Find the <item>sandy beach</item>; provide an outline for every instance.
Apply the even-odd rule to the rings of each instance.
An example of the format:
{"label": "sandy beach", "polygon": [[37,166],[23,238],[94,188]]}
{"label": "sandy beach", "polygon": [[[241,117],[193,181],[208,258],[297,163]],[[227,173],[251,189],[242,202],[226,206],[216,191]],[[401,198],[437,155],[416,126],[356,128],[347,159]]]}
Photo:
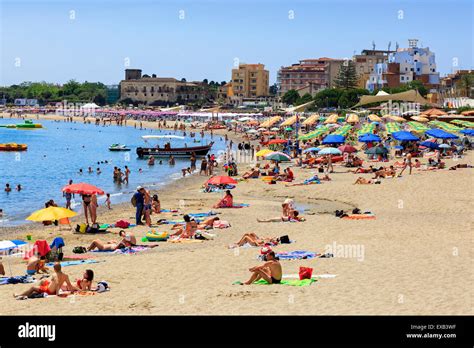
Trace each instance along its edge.
{"label": "sandy beach", "polygon": [[[218,235],[214,240],[187,244],[159,243],[158,247],[132,255],[116,255],[105,253],[90,253],[99,263],[83,266],[72,266],[62,269],[75,281],[87,267],[94,270],[97,281],[106,280],[112,291],[92,296],[76,296],[18,301],[11,294],[25,290],[30,284],[0,285],[0,314],[5,315],[115,315],[156,315],[207,314],[228,315],[248,314],[253,315],[287,314],[308,315],[361,315],[365,314],[418,315],[460,315],[473,313],[472,304],[473,287],[472,246],[473,201],[472,197],[473,169],[426,171],[414,170],[413,175],[404,174],[402,178],[382,179],[381,185],[352,185],[358,176],[369,178],[370,174],[349,174],[346,167],[336,166],[331,181],[318,185],[287,187],[281,182],[271,186],[257,178],[240,182],[233,191],[235,203],[249,203],[250,207],[238,209],[217,209],[220,219],[230,222],[231,228],[212,231]],[[236,280],[246,281],[250,275],[249,268],[262,262],[257,259],[259,248],[228,249],[228,245],[238,241],[243,234],[249,232],[262,236],[278,237],[286,234],[296,242],[275,247],[274,251],[306,250],[324,254],[329,246],[355,246],[360,253],[351,257],[320,258],[282,262],[283,274],[297,274],[300,266],[312,267],[315,275],[335,275],[335,277],[322,277],[310,286],[300,287],[277,285],[232,285]],[[208,212],[221,197],[222,193],[202,193],[199,188],[206,180],[205,176],[193,175],[176,181],[159,191],[162,208],[173,209],[185,202],[179,213]],[[117,238],[118,229],[110,229],[110,234],[86,235],[30,223],[27,227],[0,228],[1,239],[23,239],[30,232],[34,239],[47,239],[49,243],[56,236],[62,236],[66,242],[65,255],[71,255],[74,246],[87,246],[95,237],[104,240]],[[290,197],[305,208],[305,222],[291,223],[258,223],[256,218],[269,218],[280,215],[282,201]],[[99,209],[99,222],[112,223],[122,218],[134,222],[134,208],[128,203],[113,205],[113,210]],[[376,220],[343,220],[333,216],[336,209],[351,210],[356,207],[375,214]],[[24,274],[25,262],[11,257],[11,268],[14,275]],[[312,175],[315,170],[295,168],[296,181],[302,181]],[[458,161],[446,160],[447,167],[457,163],[473,164],[472,151]],[[150,228],[140,226],[132,229],[139,240]],[[154,222],[161,218],[179,218],[170,212],[151,216]],[[252,164],[239,164],[240,173],[245,172]],[[169,232],[169,225],[159,225],[156,230]],[[54,119],[55,115],[48,115],[39,119]],[[143,127],[155,126],[144,121]],[[82,221],[79,215],[72,222]]]}

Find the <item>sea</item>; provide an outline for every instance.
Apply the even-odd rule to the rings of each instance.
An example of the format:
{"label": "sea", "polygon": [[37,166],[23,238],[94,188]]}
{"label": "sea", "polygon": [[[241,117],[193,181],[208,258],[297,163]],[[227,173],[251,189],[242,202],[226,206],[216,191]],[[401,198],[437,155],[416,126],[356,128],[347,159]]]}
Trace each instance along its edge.
{"label": "sea", "polygon": [[[175,166],[169,165],[165,157],[159,165],[160,158],[156,158],[154,166],[148,166],[146,159],[139,159],[136,154],[136,148],[157,145],[170,141],[173,147],[205,145],[214,140],[214,144],[210,152],[216,154],[226,149],[225,140],[220,136],[206,134],[202,138],[198,130],[193,138],[189,136],[189,129],[184,139],[158,139],[143,141],[142,135],[174,135],[183,136],[183,131],[142,129],[136,129],[130,126],[100,125],[70,122],[42,120],[38,121],[33,119],[33,122],[43,124],[43,129],[16,129],[0,127],[0,143],[19,143],[28,145],[28,150],[20,152],[0,152],[0,207],[3,211],[0,221],[0,228],[28,223],[25,218],[35,211],[43,208],[46,201],[53,199],[60,207],[66,204],[61,190],[71,179],[75,183],[82,182],[92,184],[111,194],[112,204],[129,201],[138,184],[156,190],[175,180],[182,177],[182,169],[190,166],[190,160],[176,158]],[[129,184],[113,182],[113,169],[116,165],[124,171],[125,164],[130,168]],[[130,152],[113,152],[108,149],[110,145],[120,143],[132,148]],[[21,119],[0,119],[0,125],[23,123]],[[78,211],[81,204],[80,197],[76,195],[76,200],[72,204]],[[8,193],[3,190],[8,182],[13,190]],[[98,197],[99,205],[105,201],[105,195]],[[22,188],[21,192],[16,190],[18,183]],[[89,167],[93,169],[92,173],[87,172]],[[99,167],[102,174],[96,174]],[[199,169],[199,159],[196,164]]]}

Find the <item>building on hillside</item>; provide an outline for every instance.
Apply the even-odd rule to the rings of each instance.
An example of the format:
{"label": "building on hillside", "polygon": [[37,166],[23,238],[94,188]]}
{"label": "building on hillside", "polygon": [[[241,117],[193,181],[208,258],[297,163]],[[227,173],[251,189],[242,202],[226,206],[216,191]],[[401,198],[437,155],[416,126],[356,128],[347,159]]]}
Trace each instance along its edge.
{"label": "building on hillside", "polygon": [[229,82],[224,85],[219,86],[217,90],[216,100],[222,100],[227,101],[228,99],[229,98],[233,96],[232,82]]}
{"label": "building on hillside", "polygon": [[374,72],[376,64],[381,64],[387,62],[390,54],[396,51],[386,50],[365,49],[360,52],[362,54],[354,55],[352,60],[355,64],[356,71],[358,76],[358,88],[366,88],[366,84],[370,77]]}
{"label": "building on hillside", "polygon": [[460,86],[460,82],[463,76],[468,75],[474,76],[474,70],[457,70],[455,73],[449,74],[441,79],[440,86],[440,93],[446,97],[470,97],[474,95],[474,86],[470,87],[470,90],[468,90],[464,87]]}
{"label": "building on hillside", "polygon": [[426,88],[431,92],[435,92],[439,86],[440,82],[439,72],[436,71],[435,54],[427,48],[418,47],[417,40],[413,39],[409,41],[409,47],[399,49],[395,52],[390,54],[387,62],[381,63],[377,63],[366,84],[366,88],[371,91],[385,87],[397,87],[415,80],[421,81]]}
{"label": "building on hillside", "polygon": [[191,82],[181,81],[174,78],[158,77],[154,74],[150,77],[149,75],[142,75],[141,69],[125,69],[125,79],[120,82],[120,95],[121,99],[125,99],[129,98],[136,102],[147,105],[157,105],[182,104],[205,100],[208,94],[206,89],[201,82]]}
{"label": "building on hillside", "polygon": [[232,70],[232,85],[233,95],[245,98],[252,98],[264,96],[269,96],[269,71],[264,69],[264,64],[240,64],[238,68]]}
{"label": "building on hillside", "polygon": [[304,90],[300,93],[306,94],[306,90],[312,95],[325,88],[330,88],[334,86],[334,81],[344,60],[323,57],[318,59],[308,59],[300,60],[300,62],[287,67],[281,67],[278,72],[277,79],[279,94],[282,95],[291,90]]}

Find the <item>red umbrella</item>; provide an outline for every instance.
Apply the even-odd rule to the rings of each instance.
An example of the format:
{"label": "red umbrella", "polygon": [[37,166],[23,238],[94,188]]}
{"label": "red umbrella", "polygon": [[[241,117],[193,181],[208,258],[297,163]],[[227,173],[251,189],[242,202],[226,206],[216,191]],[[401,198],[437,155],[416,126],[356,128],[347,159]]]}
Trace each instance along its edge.
{"label": "red umbrella", "polygon": [[269,146],[271,144],[281,144],[286,143],[289,141],[285,139],[273,139],[268,142]]}
{"label": "red umbrella", "polygon": [[344,152],[349,153],[357,152],[357,149],[350,145],[343,145],[338,147],[339,150],[344,153]]}
{"label": "red umbrella", "polygon": [[217,185],[232,184],[237,184],[237,181],[232,178],[228,176],[214,176],[207,181],[207,184]]}
{"label": "red umbrella", "polygon": [[62,190],[64,192],[68,193],[85,194],[90,195],[94,194],[103,195],[105,192],[101,189],[95,186],[85,183],[76,183],[78,184],[73,184],[65,186]]}

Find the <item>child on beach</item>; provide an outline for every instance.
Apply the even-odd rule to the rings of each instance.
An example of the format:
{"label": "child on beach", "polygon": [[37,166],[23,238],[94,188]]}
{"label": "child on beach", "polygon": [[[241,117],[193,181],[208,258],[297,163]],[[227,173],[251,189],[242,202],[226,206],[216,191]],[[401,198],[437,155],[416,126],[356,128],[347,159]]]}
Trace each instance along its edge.
{"label": "child on beach", "polygon": [[106,196],[107,197],[105,203],[107,207],[109,210],[112,209],[111,206],[110,193],[107,193]]}

